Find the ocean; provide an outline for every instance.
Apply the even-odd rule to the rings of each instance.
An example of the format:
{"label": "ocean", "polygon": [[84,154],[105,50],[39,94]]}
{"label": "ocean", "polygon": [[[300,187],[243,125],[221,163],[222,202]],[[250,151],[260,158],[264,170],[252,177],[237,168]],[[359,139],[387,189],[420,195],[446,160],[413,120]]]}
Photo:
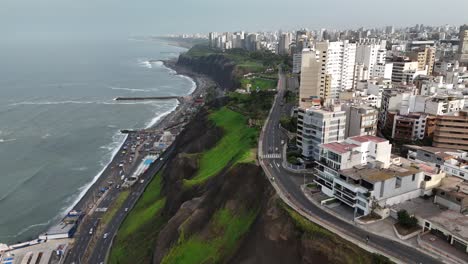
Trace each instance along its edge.
{"label": "ocean", "polygon": [[177,75],[160,62],[149,61],[173,58],[186,49],[167,45],[146,38],[78,39],[43,38],[28,39],[23,38],[2,40],[0,47],[2,55],[0,59],[0,243],[13,243],[32,239],[58,221],[86,190],[109,161],[126,136],[119,133],[120,129],[128,129],[149,127],[177,106],[177,100],[129,102],[113,101],[116,96],[153,96],[188,95],[195,87],[195,83],[189,78]]}

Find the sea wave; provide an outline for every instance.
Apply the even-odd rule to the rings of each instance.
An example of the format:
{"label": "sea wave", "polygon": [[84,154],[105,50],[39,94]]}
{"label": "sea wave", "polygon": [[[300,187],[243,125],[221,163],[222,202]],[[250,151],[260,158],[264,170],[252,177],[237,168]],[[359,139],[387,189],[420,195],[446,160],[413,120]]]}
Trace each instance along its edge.
{"label": "sea wave", "polygon": [[82,101],[66,100],[64,101],[28,101],[18,102],[10,104],[10,106],[32,105],[51,105],[72,104],[92,104],[113,105],[126,105],[145,104],[154,104],[154,102],[152,101],[131,101],[133,102],[125,101],[127,102],[111,100],[112,101]]}
{"label": "sea wave", "polygon": [[106,146],[109,146],[105,149],[113,150],[112,151],[111,155],[103,159],[101,162],[102,169],[96,174],[90,182],[86,184],[79,188],[78,187],[79,193],[77,196],[72,196],[69,200],[64,203],[68,204],[61,209],[62,212],[61,217],[65,216],[69,211],[73,209],[78,202],[84,197],[87,192],[91,187],[99,178],[109,165],[117,154],[120,149],[126,141],[128,134],[121,134],[120,132],[116,132],[113,137],[114,141]]}
{"label": "sea wave", "polygon": [[150,69],[154,68],[153,67],[152,63],[148,60],[139,60],[139,65],[146,68]]}
{"label": "sea wave", "polygon": [[50,220],[45,222],[31,225],[22,229],[17,233],[13,235],[6,235],[0,236],[2,238],[15,238],[22,235],[23,234],[32,229],[37,227],[48,226],[55,218],[54,219],[50,219]]}
{"label": "sea wave", "polygon": [[9,142],[16,141],[16,139],[0,139],[0,143],[5,143]]}
{"label": "sea wave", "polygon": [[71,168],[72,171],[84,171],[88,170],[88,167],[84,166],[83,167]]}
{"label": "sea wave", "polygon": [[20,181],[15,185],[13,187],[9,188],[7,192],[3,194],[0,198],[0,202],[4,202],[5,201],[12,195],[16,193],[17,193],[18,189],[23,188],[24,184],[28,183],[29,182],[39,175],[42,170],[46,165],[43,165],[36,169],[34,173],[31,174],[31,175]]}
{"label": "sea wave", "polygon": [[195,90],[197,88],[197,84],[191,77],[184,75],[177,74],[179,75],[176,75],[182,78],[186,79],[190,81],[192,85],[190,90],[189,93],[190,94],[192,94]]}
{"label": "sea wave", "polygon": [[172,112],[178,107],[179,103],[178,100],[177,102],[173,108],[163,113],[158,115],[151,120],[146,124],[145,123],[145,128],[150,128],[154,126],[160,120],[164,117],[171,113]]}
{"label": "sea wave", "polygon": [[149,92],[149,90],[141,89],[131,88],[119,87],[109,86],[110,89],[115,90],[120,90],[134,92]]}

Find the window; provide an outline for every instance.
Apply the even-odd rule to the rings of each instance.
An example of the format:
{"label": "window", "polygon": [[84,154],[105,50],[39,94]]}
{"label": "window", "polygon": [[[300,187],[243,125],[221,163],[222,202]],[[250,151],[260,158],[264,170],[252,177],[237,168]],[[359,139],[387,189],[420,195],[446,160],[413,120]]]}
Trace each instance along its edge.
{"label": "window", "polygon": [[415,181],[415,176],[417,175],[413,174],[412,177],[412,181]]}
{"label": "window", "polygon": [[395,188],[400,188],[401,187],[402,179],[399,177],[397,177],[395,183]]}

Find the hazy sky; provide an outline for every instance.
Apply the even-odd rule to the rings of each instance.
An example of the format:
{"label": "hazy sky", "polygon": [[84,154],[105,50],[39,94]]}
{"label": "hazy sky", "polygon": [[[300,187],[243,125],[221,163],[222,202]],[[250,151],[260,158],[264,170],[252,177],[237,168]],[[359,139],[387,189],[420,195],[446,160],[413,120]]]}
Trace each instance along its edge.
{"label": "hazy sky", "polygon": [[434,25],[468,23],[468,0],[326,0],[228,0],[69,0],[0,0],[0,35],[5,36],[35,33],[104,34],[125,34],[130,35],[220,31],[276,29],[288,29],[302,27],[313,28],[352,28],[389,25],[402,26],[420,23]]}

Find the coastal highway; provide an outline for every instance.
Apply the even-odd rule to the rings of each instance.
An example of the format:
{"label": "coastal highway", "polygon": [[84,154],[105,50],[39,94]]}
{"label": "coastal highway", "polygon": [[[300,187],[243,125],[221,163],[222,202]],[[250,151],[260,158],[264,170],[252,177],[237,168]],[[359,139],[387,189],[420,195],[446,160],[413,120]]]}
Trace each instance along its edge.
{"label": "coastal highway", "polygon": [[286,75],[280,74],[279,78],[277,95],[269,116],[260,137],[259,147],[261,148],[259,158],[260,163],[266,175],[270,181],[276,188],[282,198],[287,200],[296,207],[294,209],[306,214],[317,222],[334,232],[345,234],[353,240],[364,244],[368,235],[370,239],[368,246],[393,257],[399,260],[403,263],[434,264],[442,262],[414,248],[398,242],[373,234],[340,219],[323,210],[307,199],[300,187],[303,182],[304,175],[290,172],[282,167],[282,160],[281,155],[268,155],[271,154],[280,154],[282,147],[281,141],[286,140],[286,136],[282,134],[278,128],[283,106],[282,105],[283,95],[286,88]]}
{"label": "coastal highway", "polygon": [[[165,153],[161,155],[160,159],[154,162],[140,178],[144,180],[143,184],[139,181],[133,186],[129,188],[131,192],[129,196],[118,210],[102,233],[101,231],[100,237],[96,237],[91,241],[96,232],[92,234],[88,233],[90,229],[96,230],[95,223],[101,218],[103,213],[99,212],[95,212],[89,216],[85,221],[80,224],[80,232],[76,236],[74,246],[67,256],[64,263],[76,264],[83,263],[89,263],[98,264],[105,261],[106,255],[110,248],[112,241],[125,217],[131,210],[138,200],[153,177],[163,166],[168,158],[173,152],[172,145]],[[120,190],[113,189],[108,190],[108,193],[98,206],[107,208],[118,195]],[[107,234],[107,238],[103,238],[103,234]]]}
{"label": "coastal highway", "polygon": [[[111,246],[112,241],[116,234],[119,228],[126,216],[131,210],[135,205],[138,200],[151,180],[158,172],[162,168],[169,156],[170,157],[174,150],[173,144],[161,157],[162,159],[156,161],[141,177],[141,179],[144,179],[144,184],[136,183],[131,189],[131,194],[124,203],[122,207],[117,211],[116,215],[110,222],[103,233],[109,234],[107,238],[98,238],[97,243],[93,247],[89,249],[90,253],[89,263],[98,263],[105,262],[106,255],[109,251]],[[129,208],[126,212],[125,208]]]}

